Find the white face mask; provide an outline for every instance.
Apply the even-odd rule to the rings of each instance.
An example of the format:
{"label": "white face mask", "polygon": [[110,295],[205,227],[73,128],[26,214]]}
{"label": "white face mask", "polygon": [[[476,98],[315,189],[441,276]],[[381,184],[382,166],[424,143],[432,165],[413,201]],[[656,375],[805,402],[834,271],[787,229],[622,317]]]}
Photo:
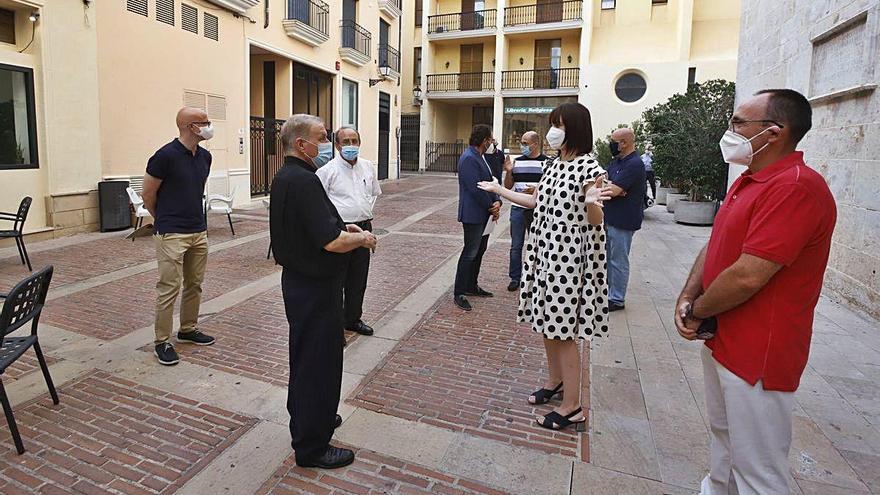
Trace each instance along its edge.
{"label": "white face mask", "polygon": [[208,126],[202,127],[198,127],[199,130],[196,134],[203,138],[205,140],[209,140],[214,136],[214,131],[213,124],[209,124]]}
{"label": "white face mask", "polygon": [[750,139],[743,136],[730,130],[727,130],[719,143],[725,163],[747,166],[751,164],[754,156],[768,146],[769,142],[757,150],[753,152],[751,141],[770,129],[765,129]]}
{"label": "white face mask", "polygon": [[565,139],[565,130],[558,128],[554,126],[549,129],[546,135],[546,139],[550,147],[555,150],[560,150],[562,146]]}

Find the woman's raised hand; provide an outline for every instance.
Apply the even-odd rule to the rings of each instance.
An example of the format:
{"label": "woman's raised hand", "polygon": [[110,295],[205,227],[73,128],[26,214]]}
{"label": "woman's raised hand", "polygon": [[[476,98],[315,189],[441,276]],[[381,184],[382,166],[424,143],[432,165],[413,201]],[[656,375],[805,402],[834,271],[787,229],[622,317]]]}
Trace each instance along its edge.
{"label": "woman's raised hand", "polygon": [[500,193],[500,184],[494,179],[491,181],[480,181],[477,185],[479,189],[490,192],[496,194]]}
{"label": "woman's raised hand", "polygon": [[610,186],[605,185],[604,176],[599,176],[593,181],[588,181],[584,182],[585,192],[585,203],[588,205],[595,205],[601,207],[603,206],[603,202],[612,199],[612,191]]}

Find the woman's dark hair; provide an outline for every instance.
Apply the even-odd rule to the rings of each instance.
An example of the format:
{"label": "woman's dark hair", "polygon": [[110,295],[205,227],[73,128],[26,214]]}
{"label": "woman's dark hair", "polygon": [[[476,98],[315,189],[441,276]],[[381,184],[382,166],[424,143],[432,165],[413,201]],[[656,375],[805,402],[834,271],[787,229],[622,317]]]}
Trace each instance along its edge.
{"label": "woman's dark hair", "polygon": [[564,124],[565,130],[565,138],[563,142],[563,146],[568,152],[572,152],[578,155],[589,154],[593,149],[593,135],[590,111],[580,103],[572,102],[559,105],[551,112],[549,118],[550,124],[557,127]]}
{"label": "woman's dark hair", "polygon": [[486,139],[490,138],[492,134],[491,128],[487,125],[483,124],[479,124],[474,126],[471,134],[469,140],[469,144],[472,146],[478,146],[483,143]]}

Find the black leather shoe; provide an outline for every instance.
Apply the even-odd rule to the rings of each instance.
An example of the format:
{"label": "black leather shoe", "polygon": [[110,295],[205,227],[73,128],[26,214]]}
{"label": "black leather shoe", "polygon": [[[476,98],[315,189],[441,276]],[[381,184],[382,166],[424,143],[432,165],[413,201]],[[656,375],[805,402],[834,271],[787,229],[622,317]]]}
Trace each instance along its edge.
{"label": "black leather shoe", "polygon": [[311,461],[301,462],[298,458],[295,463],[301,467],[327,469],[332,469],[341,468],[352,464],[355,458],[353,450],[329,446],[323,455]]}
{"label": "black leather shoe", "polygon": [[520,282],[516,280],[511,280],[507,287],[507,290],[511,292],[515,291],[519,288],[520,284]]}
{"label": "black leather shoe", "polygon": [[357,323],[345,328],[348,330],[353,331],[361,335],[370,336],[374,334],[373,328],[368,325],[361,320],[357,322]]}
{"label": "black leather shoe", "polygon": [[456,306],[465,311],[470,311],[473,309],[471,305],[467,299],[464,295],[455,295],[454,298],[454,302]]}
{"label": "black leather shoe", "polygon": [[334,425],[334,429],[335,429],[341,426],[343,421],[342,417],[338,414],[336,414],[335,417]]}
{"label": "black leather shoe", "polygon": [[609,304],[608,308],[609,312],[613,312],[620,311],[625,309],[625,305],[623,304],[613,303],[609,303]]}
{"label": "black leather shoe", "polygon": [[491,292],[487,291],[481,287],[477,286],[475,290],[465,294],[467,295],[479,297],[492,297],[495,295]]}

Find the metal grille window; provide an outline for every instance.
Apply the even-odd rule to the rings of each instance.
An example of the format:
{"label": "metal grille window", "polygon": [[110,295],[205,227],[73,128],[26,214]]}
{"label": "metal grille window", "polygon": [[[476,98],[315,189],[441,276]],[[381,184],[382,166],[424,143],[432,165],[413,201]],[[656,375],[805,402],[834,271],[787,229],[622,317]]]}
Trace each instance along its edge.
{"label": "metal grille window", "polygon": [[227,120],[227,102],[224,96],[207,95],[207,112],[209,120],[214,121],[223,121]]}
{"label": "metal grille window", "polygon": [[615,9],[616,5],[616,0],[602,0],[601,3],[601,9],[606,10],[611,9]]}
{"label": "metal grille window", "polygon": [[219,41],[219,22],[218,17],[215,16],[206,12],[204,15],[204,37],[217,41]]}
{"label": "metal grille window", "polygon": [[207,112],[206,94],[200,92],[192,91],[184,91],[184,106],[188,107],[197,108]]}
{"label": "metal grille window", "polygon": [[175,11],[174,0],[156,0],[156,9],[155,16],[158,21],[174,26],[175,22]]}
{"label": "metal grille window", "polygon": [[147,0],[127,0],[127,11],[135,13],[144,16],[148,16],[148,11]]}
{"label": "metal grille window", "polygon": [[12,44],[16,44],[15,31],[15,15],[14,11],[4,9],[0,9],[0,42]]}
{"label": "metal grille window", "polygon": [[181,25],[184,30],[198,34],[198,11],[196,8],[186,4],[181,4]]}

